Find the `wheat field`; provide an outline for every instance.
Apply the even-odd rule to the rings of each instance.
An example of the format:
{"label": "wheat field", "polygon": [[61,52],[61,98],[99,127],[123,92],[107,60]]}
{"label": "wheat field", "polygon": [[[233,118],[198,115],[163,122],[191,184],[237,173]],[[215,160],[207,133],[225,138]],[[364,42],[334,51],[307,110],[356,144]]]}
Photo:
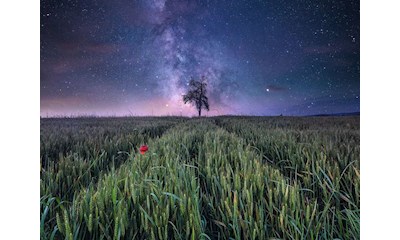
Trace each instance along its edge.
{"label": "wheat field", "polygon": [[[88,118],[41,119],[40,153],[40,225],[41,239],[336,239],[359,239],[360,229],[360,150],[359,117],[253,117],[227,116],[203,118],[161,117]],[[148,146],[146,154],[139,154],[139,147],[144,144]]]}

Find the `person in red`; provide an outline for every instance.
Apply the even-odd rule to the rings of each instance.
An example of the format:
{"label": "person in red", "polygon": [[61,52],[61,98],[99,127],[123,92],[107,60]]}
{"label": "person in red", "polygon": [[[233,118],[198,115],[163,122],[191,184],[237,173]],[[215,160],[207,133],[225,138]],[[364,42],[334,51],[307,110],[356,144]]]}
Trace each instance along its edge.
{"label": "person in red", "polygon": [[140,154],[142,154],[143,155],[146,151],[147,153],[148,149],[147,145],[142,145],[139,150],[140,150]]}

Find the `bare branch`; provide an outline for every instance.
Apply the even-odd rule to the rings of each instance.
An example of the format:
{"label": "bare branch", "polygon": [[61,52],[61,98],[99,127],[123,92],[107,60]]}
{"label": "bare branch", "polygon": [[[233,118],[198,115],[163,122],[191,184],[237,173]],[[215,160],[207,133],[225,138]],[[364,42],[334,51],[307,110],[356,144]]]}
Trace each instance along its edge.
{"label": "bare branch", "polygon": [[183,100],[185,104],[189,102],[193,105],[195,106],[199,113],[199,117],[201,114],[201,109],[205,109],[209,112],[209,108],[208,97],[206,96],[207,92],[207,84],[206,80],[204,76],[202,76],[201,81],[196,81],[196,80],[192,78],[189,83],[189,89],[187,93],[188,94],[183,95]]}

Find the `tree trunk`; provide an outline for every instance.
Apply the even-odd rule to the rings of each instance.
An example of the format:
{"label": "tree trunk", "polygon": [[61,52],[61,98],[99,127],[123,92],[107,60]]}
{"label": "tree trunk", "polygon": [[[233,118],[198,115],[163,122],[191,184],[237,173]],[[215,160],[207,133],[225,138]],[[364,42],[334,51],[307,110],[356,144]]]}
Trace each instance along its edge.
{"label": "tree trunk", "polygon": [[201,99],[202,101],[203,89],[201,85],[200,90],[200,96],[198,100],[199,102],[199,118],[201,115],[202,103]]}

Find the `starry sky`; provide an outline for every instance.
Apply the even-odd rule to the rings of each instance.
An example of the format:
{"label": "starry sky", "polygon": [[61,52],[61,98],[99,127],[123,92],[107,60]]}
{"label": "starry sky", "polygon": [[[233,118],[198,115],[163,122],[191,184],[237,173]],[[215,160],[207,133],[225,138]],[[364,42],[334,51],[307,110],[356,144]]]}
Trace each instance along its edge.
{"label": "starry sky", "polygon": [[175,115],[194,116],[198,113],[193,106],[183,103],[182,96],[188,88],[189,79],[203,76],[207,79],[210,111],[203,111],[203,115],[304,115],[360,112],[360,1],[338,0],[313,1],[307,0],[284,0],[280,1],[258,0],[101,0],[83,1],[75,0],[40,0],[40,98],[41,116],[74,116],[87,115],[110,116]]}

